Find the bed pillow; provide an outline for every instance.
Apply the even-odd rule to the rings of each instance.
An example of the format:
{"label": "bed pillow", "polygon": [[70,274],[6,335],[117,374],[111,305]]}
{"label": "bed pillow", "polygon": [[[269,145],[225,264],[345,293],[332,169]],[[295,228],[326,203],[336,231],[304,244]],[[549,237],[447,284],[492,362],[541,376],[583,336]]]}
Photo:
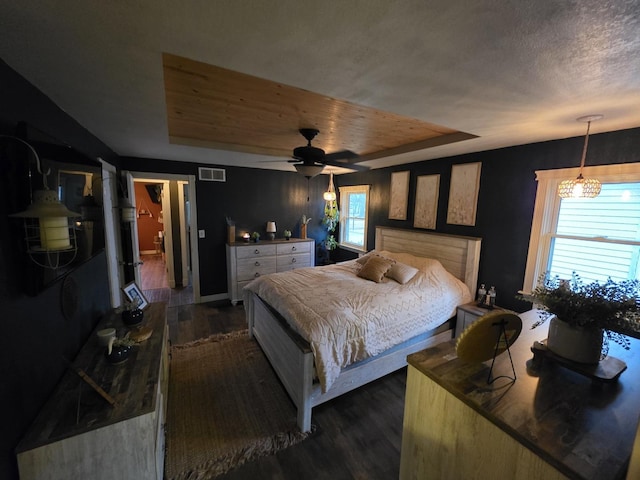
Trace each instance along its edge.
{"label": "bed pillow", "polygon": [[408,265],[399,262],[395,262],[389,269],[386,273],[385,276],[394,280],[401,284],[405,284],[411,280],[418,272],[418,269]]}
{"label": "bed pillow", "polygon": [[372,250],[357,258],[356,262],[363,266],[371,257],[372,256],[377,255],[376,250]]}
{"label": "bed pillow", "polygon": [[375,255],[371,255],[370,257],[362,267],[357,274],[359,277],[379,283],[384,279],[385,274],[395,262],[393,260]]}

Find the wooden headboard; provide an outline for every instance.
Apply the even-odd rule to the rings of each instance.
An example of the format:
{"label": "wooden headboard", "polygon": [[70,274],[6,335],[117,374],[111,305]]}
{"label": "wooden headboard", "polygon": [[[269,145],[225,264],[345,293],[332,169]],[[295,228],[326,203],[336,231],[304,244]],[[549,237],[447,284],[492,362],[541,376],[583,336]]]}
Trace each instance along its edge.
{"label": "wooden headboard", "polygon": [[384,227],[376,227],[375,250],[384,250],[392,252],[403,252],[418,256],[438,259],[448,271],[466,284],[474,297],[477,285],[481,244],[482,238],[461,236]]}

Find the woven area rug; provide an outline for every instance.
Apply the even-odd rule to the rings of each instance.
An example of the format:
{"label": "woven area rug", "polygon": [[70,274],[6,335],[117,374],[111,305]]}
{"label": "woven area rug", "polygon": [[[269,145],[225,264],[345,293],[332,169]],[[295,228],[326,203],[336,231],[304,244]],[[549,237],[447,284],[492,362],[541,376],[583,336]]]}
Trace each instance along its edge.
{"label": "woven area rug", "polygon": [[165,478],[169,480],[199,480],[212,478],[257,457],[272,454],[307,437],[297,429],[295,408],[255,340],[250,339],[246,330],[172,347],[166,432]]}

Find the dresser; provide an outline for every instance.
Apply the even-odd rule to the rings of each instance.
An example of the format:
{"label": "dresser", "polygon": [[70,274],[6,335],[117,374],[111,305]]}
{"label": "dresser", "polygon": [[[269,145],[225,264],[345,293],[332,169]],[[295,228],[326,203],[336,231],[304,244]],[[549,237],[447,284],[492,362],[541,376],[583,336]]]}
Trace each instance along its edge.
{"label": "dresser", "polygon": [[[610,354],[626,362],[628,367],[621,375],[617,384],[594,386],[590,379],[546,360],[540,365],[532,362],[531,347],[534,341],[546,338],[547,324],[531,329],[532,324],[538,320],[537,311],[533,310],[519,315],[523,322],[522,333],[510,349],[517,378],[513,383],[502,377],[490,385],[486,382],[491,362],[465,363],[455,355],[455,340],[409,355],[401,454],[400,480],[415,479],[484,478],[529,480],[546,479],[578,479],[589,480],[624,479],[633,447],[640,414],[640,340],[631,339],[631,350],[627,351],[610,342]],[[496,358],[493,376],[512,374],[508,355],[503,353]]]}
{"label": "dresser", "polygon": [[[104,347],[100,347],[94,331],[73,362],[74,367],[82,370],[116,402],[113,406],[74,371],[67,371],[17,447],[16,452],[21,480],[59,480],[77,479],[108,480],[117,479],[162,480],[164,467],[164,430],[168,388],[168,337],[165,303],[152,303],[145,311],[144,325],[153,329],[151,337],[134,347],[132,353],[124,363],[117,365],[108,364],[104,357]],[[95,330],[111,327],[116,328],[119,338],[127,332],[118,314],[112,313],[99,323]]]}
{"label": "dresser", "polygon": [[242,300],[242,288],[253,279],[265,274],[288,271],[297,268],[315,266],[315,241],[311,239],[298,239],[292,238],[289,240],[281,239],[269,241],[262,241],[255,243],[244,243],[238,242],[227,244],[227,272],[228,286],[230,299],[233,305]]}

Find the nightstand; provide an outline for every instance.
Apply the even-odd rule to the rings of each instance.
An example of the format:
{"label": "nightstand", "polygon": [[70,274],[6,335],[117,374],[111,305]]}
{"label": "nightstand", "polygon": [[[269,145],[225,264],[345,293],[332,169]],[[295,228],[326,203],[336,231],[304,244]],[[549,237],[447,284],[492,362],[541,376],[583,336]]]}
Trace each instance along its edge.
{"label": "nightstand", "polygon": [[476,302],[471,302],[457,307],[457,317],[455,333],[455,338],[459,337],[462,332],[470,325],[483,315],[494,310],[503,310],[499,307],[495,307],[491,309],[479,307]]}

